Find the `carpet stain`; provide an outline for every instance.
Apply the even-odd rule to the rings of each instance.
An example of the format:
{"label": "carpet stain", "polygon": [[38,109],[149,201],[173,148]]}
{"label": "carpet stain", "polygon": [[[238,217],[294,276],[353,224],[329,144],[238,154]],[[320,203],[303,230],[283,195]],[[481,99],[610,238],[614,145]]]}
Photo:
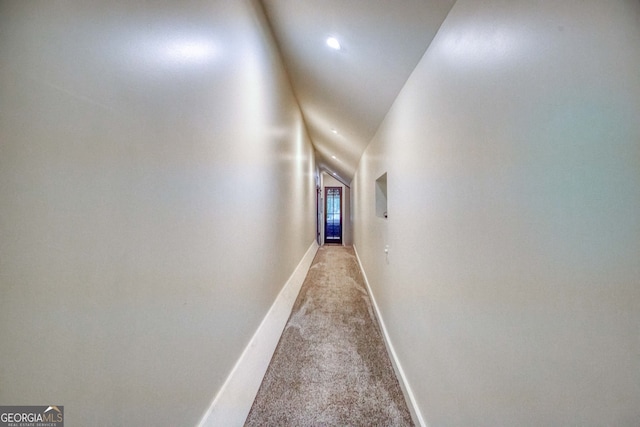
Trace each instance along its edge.
{"label": "carpet stain", "polygon": [[413,426],[408,409],[385,347],[383,340],[362,275],[352,248],[339,246],[322,246],[318,251],[301,289],[283,333],[244,426]]}

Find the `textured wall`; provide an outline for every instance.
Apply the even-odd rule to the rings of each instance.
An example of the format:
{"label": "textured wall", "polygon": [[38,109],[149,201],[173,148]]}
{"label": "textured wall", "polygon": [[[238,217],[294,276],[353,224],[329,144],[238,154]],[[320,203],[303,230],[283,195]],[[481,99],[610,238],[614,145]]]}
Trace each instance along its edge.
{"label": "textured wall", "polygon": [[206,409],[277,294],[315,237],[315,170],[313,153],[287,80],[261,16],[248,1],[131,2],[127,1],[0,1],[0,401],[4,404],[64,404],[69,425],[194,425]]}
{"label": "textured wall", "polygon": [[[640,3],[633,1],[486,1],[458,0],[362,158],[353,184],[355,243],[395,347],[428,425],[435,426],[637,425],[640,421],[640,342],[637,335],[640,322],[640,88]],[[388,221],[375,217],[374,180],[384,172],[388,173]],[[386,243],[391,249],[387,260],[383,251]]]}

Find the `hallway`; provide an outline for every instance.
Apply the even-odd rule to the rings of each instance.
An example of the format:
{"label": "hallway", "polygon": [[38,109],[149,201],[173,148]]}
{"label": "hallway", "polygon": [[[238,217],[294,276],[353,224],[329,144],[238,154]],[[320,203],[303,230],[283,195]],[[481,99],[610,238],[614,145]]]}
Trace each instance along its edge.
{"label": "hallway", "polygon": [[354,248],[394,371],[415,425],[457,427],[640,426],[640,39],[640,1],[636,0],[112,0],[0,0],[0,404],[63,406],[68,426],[239,427],[243,424],[325,231],[326,188],[342,189],[342,243]]}
{"label": "hallway", "polygon": [[337,426],[412,426],[411,417],[392,367],[353,248],[333,245],[320,247],[306,278],[247,420],[244,426],[298,426],[302,427],[318,425]]}

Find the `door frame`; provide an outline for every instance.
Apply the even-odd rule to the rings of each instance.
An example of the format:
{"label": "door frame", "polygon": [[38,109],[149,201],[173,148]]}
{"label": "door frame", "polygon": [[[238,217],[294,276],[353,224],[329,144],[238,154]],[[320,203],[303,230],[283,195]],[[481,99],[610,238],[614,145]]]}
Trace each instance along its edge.
{"label": "door frame", "polygon": [[[324,193],[324,230],[323,237],[324,243],[331,243],[342,244],[343,238],[343,227],[344,229],[343,218],[344,207],[343,198],[343,188],[336,186],[326,186]],[[340,234],[339,239],[335,239],[327,240],[327,227],[328,205],[329,198],[327,197],[329,190],[338,190],[340,201]]]}

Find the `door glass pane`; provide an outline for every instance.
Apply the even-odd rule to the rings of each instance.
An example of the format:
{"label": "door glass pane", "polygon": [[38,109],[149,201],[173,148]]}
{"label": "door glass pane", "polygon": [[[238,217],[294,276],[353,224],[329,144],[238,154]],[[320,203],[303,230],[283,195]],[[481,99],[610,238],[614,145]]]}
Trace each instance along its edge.
{"label": "door glass pane", "polygon": [[328,187],[326,190],[326,213],[325,236],[325,240],[328,242],[341,242],[341,188],[334,188]]}

